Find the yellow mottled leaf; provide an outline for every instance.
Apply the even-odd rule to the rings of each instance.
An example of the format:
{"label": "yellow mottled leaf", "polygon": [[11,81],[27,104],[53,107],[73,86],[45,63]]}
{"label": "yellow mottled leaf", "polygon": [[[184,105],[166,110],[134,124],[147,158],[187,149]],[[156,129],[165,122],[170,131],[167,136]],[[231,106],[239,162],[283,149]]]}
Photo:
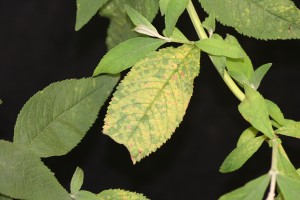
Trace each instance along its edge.
{"label": "yellow mottled leaf", "polygon": [[200,66],[199,62],[200,56],[200,50],[187,44],[177,48],[169,47],[148,55],[146,58],[137,63],[119,85],[110,103],[105,120],[105,124],[103,128],[103,132],[111,137],[117,142],[126,146],[130,153],[133,163],[140,160],[146,156],[153,152],[169,139],[182,120],[184,115],[193,91],[193,83],[194,79],[199,73]]}

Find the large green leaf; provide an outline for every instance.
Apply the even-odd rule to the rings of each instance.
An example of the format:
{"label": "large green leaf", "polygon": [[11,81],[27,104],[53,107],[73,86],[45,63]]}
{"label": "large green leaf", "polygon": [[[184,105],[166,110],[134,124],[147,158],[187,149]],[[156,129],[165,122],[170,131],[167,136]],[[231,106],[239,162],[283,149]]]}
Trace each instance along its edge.
{"label": "large green leaf", "polygon": [[283,135],[284,135],[297,138],[300,139],[300,122],[291,121],[287,120],[286,122],[285,120],[285,125],[280,128],[276,130],[276,133]]}
{"label": "large green leaf", "polygon": [[64,155],[77,145],[97,118],[99,110],[107,98],[118,81],[118,76],[101,76],[96,78],[91,78],[76,80],[67,80],[52,84],[36,94],[28,101],[22,109],[18,117],[15,127],[14,143],[24,146],[31,149],[38,155],[42,157],[46,157],[60,155]]}
{"label": "large green leaf", "polygon": [[245,99],[241,102],[238,108],[243,117],[255,128],[263,133],[268,137],[270,138],[274,138],[274,134],[269,116],[268,110],[266,105],[265,100],[261,95],[261,94],[250,87],[246,86],[245,87],[245,91],[246,95]]}
{"label": "large green leaf", "polygon": [[260,39],[283,39],[300,38],[300,12],[293,2],[289,0],[241,0],[199,0],[204,10],[211,15],[215,15],[216,19],[222,23],[222,24],[234,27],[240,33]]}
{"label": "large green leaf", "polygon": [[138,38],[133,38],[126,41],[118,45],[113,48],[103,57],[93,73],[93,76],[100,75],[98,74],[105,73],[116,74],[131,67],[138,61],[143,58],[149,53],[155,51],[159,47],[165,43],[166,41],[160,39],[141,37],[136,37]]}
{"label": "large green leaf", "polygon": [[138,0],[110,0],[100,11],[100,15],[107,17],[111,20],[108,30],[108,35],[106,41],[109,49],[129,39],[137,36],[138,34],[132,31],[133,25],[127,14],[125,8],[125,4],[135,9],[147,19],[151,22],[154,18],[158,12],[159,6],[158,0],[142,0],[144,1]]}
{"label": "large green leaf", "polygon": [[277,177],[277,183],[281,192],[283,197],[284,197],[284,200],[295,200],[299,199],[300,195],[300,181],[299,179],[295,179],[287,176],[281,175],[279,174]]}
{"label": "large green leaf", "polygon": [[52,200],[56,199],[71,200],[70,196],[67,192],[58,182],[53,175],[53,173],[43,164],[38,156],[31,151],[24,147],[5,141],[0,141],[0,150],[1,154],[0,159],[0,193],[14,198],[21,199],[35,199]]}
{"label": "large green leaf", "polygon": [[177,48],[170,47],[150,54],[144,59],[137,63],[119,85],[110,103],[105,120],[105,124],[103,128],[103,132],[111,137],[117,142],[126,146],[130,152],[133,163],[140,160],[146,156],[153,152],[169,139],[176,128],[182,120],[184,115],[193,91],[193,80],[198,74],[200,69],[199,64],[200,53],[199,49],[189,45],[184,45]]}
{"label": "large green leaf", "polygon": [[264,175],[260,177],[249,182],[244,186],[233,191],[222,196],[219,200],[262,200],[267,187],[270,181],[270,176],[268,175]]}
{"label": "large green leaf", "polygon": [[109,189],[111,190],[106,190],[101,192],[98,196],[100,199],[101,200],[136,200],[149,200],[144,195],[133,192],[117,189]]}
{"label": "large green leaf", "polygon": [[107,0],[77,0],[77,9],[76,22],[75,29],[76,31],[82,28],[97,12],[104,4]]}
{"label": "large green leaf", "polygon": [[259,149],[265,139],[265,136],[259,136],[261,137],[257,137],[244,142],[232,151],[226,158],[220,168],[220,172],[225,173],[231,172],[236,170],[240,168],[243,164],[244,165],[247,160]]}

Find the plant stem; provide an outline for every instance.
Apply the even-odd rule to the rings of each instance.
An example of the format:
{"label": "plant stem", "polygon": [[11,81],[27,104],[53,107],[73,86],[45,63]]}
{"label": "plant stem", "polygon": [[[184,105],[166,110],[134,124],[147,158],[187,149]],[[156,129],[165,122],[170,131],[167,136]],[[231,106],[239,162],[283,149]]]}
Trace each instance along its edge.
{"label": "plant stem", "polygon": [[273,139],[272,140],[272,159],[271,168],[269,172],[269,173],[271,177],[271,181],[270,188],[267,199],[265,200],[274,200],[275,196],[276,182],[276,178],[278,173],[277,164],[278,145],[277,139],[275,138]]}
{"label": "plant stem", "polygon": [[[197,13],[192,2],[193,1],[190,1],[187,7],[187,10],[191,20],[199,38],[201,39],[205,39],[208,38],[208,37],[204,29]],[[245,95],[236,84],[229,75],[225,69],[224,72],[223,76],[221,75],[224,81],[228,87],[237,98],[241,101],[245,98]]]}

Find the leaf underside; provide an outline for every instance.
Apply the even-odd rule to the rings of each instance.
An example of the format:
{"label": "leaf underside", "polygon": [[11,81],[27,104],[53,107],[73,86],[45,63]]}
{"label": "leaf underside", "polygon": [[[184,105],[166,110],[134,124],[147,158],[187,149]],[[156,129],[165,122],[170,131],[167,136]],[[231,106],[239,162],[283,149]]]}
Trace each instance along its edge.
{"label": "leaf underside", "polygon": [[110,103],[105,120],[105,124],[103,128],[103,132],[111,137],[117,142],[126,146],[130,153],[133,163],[140,160],[146,156],[153,152],[169,139],[176,128],[182,120],[184,115],[193,91],[193,80],[198,75],[200,67],[199,66],[200,53],[198,49],[187,44],[177,48],[169,47],[148,55],[146,58],[137,63],[119,85]]}
{"label": "leaf underside", "polygon": [[260,39],[295,39],[300,38],[300,11],[291,0],[259,0],[261,1],[253,0],[199,0],[199,1],[206,12],[210,15],[214,15],[222,24],[234,27],[240,33]]}
{"label": "leaf underside", "polygon": [[126,199],[135,200],[149,200],[144,195],[137,193],[123,190],[119,189],[109,189],[111,190],[106,190],[101,192],[101,193],[96,196],[102,200],[128,200]]}
{"label": "leaf underside", "polygon": [[100,109],[118,81],[118,76],[98,76],[100,77],[75,80],[67,80],[52,84],[36,94],[25,104],[18,116],[15,128],[14,143],[24,146],[32,150],[41,157],[45,157],[63,155],[67,153],[79,143],[96,119]]}

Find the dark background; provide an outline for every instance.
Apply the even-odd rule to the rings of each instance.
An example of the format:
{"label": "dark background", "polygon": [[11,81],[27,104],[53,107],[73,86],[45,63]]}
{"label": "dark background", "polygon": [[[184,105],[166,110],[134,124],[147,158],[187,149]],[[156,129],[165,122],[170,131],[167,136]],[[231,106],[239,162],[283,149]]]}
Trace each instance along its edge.
{"label": "dark background", "polygon": [[[217,199],[220,195],[240,186],[250,180],[267,172],[270,167],[270,150],[266,143],[246,164],[241,170],[228,174],[220,174],[218,169],[224,159],[235,146],[240,133],[249,126],[242,118],[237,110],[238,101],[227,88],[206,56],[201,57],[201,74],[195,81],[195,87],[193,96],[183,122],[169,141],[154,153],[137,164],[132,166],[129,154],[125,148],[101,133],[105,107],[101,110],[99,118],[80,144],[66,156],[43,159],[45,163],[55,174],[62,185],[68,189],[71,177],[76,167],[80,166],[85,172],[85,177],[83,189],[98,193],[104,189],[115,188],[121,188],[143,193],[148,197],[155,200],[206,199]],[[5,102],[0,107],[0,138],[12,141],[14,124],[18,113],[26,101],[35,93],[53,82],[71,78],[89,77],[106,51],[105,40],[108,20],[96,16],[79,32],[74,31],[76,10],[75,1],[59,0],[26,0],[22,1],[8,0],[0,0],[0,98]],[[238,36],[240,42],[252,60],[255,68],[265,63],[272,62],[273,66],[261,85],[260,90],[264,97],[272,100],[279,105],[287,118],[300,119],[300,97],[299,92],[300,80],[299,55],[300,42],[295,40],[283,41],[260,41],[240,35],[232,29],[217,24],[217,32],[224,36],[228,33]],[[285,148],[296,167],[300,167],[300,140],[283,138]],[[196,39],[195,33],[186,14],[180,19],[179,27],[190,27],[184,31],[189,38]],[[156,19],[154,24],[161,26],[160,19]],[[198,11],[202,12],[201,8],[197,5]]]}

